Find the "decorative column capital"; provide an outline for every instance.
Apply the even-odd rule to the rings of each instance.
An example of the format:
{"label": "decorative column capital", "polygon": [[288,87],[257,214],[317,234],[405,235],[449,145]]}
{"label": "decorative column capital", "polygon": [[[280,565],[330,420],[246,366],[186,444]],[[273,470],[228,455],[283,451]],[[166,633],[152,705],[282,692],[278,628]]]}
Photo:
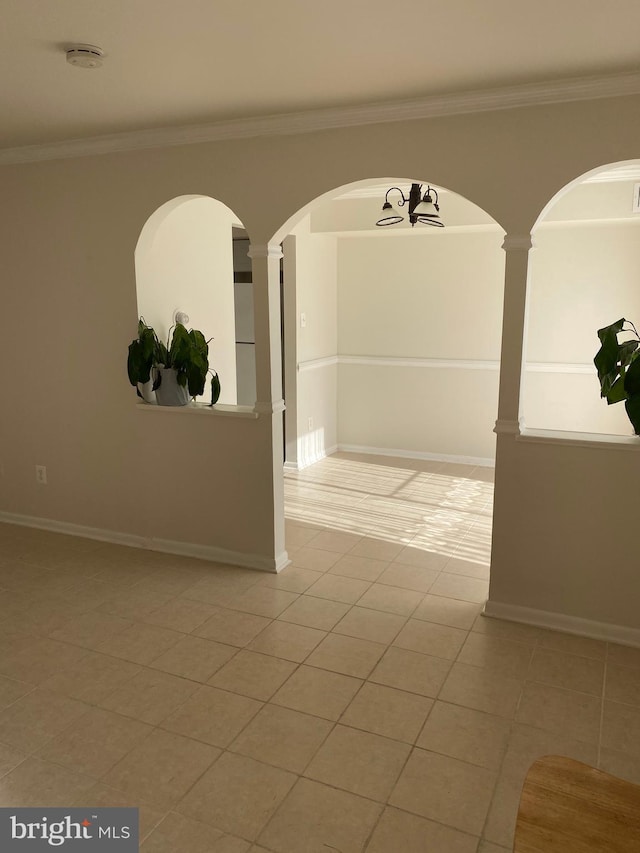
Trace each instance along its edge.
{"label": "decorative column capital", "polygon": [[247,253],[250,258],[272,258],[279,259],[283,257],[282,247],[278,244],[251,244],[248,253]]}
{"label": "decorative column capital", "polygon": [[529,234],[524,235],[510,234],[506,234],[502,246],[502,247],[506,252],[515,251],[528,251],[534,247],[532,236]]}
{"label": "decorative column capital", "polygon": [[264,414],[277,414],[283,412],[285,409],[285,401],[282,399],[271,402],[256,402],[254,406],[254,412],[259,415]]}

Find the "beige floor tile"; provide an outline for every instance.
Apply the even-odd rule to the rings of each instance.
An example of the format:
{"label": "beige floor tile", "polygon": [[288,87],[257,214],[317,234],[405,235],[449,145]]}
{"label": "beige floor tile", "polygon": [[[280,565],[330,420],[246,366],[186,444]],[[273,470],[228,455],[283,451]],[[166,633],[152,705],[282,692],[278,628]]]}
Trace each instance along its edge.
{"label": "beige floor tile", "polygon": [[324,719],[274,705],[270,704],[264,706],[256,716],[230,746],[230,750],[260,761],[298,774],[302,773],[318,750],[333,727],[333,723]]}
{"label": "beige floor tile", "polygon": [[239,647],[243,647],[249,644],[270,622],[269,618],[222,608],[216,608],[215,613],[204,623],[196,629],[193,633],[200,637]]}
{"label": "beige floor tile", "polygon": [[150,624],[186,633],[190,633],[201,625],[215,613],[215,607],[204,602],[200,602],[185,598],[174,598],[151,612],[143,620]]}
{"label": "beige floor tile", "polygon": [[250,650],[260,652],[290,661],[301,662],[306,658],[326,635],[327,632],[278,619],[274,621],[261,632],[252,642],[249,646]]}
{"label": "beige floor tile", "polygon": [[426,654],[451,660],[455,660],[465,640],[467,633],[459,629],[414,619],[410,619],[400,632],[394,641],[394,646]]}
{"label": "beige floor tile", "polygon": [[278,621],[285,621],[325,631],[331,630],[349,609],[350,605],[321,598],[317,598],[307,595],[302,595],[281,614]]}
{"label": "beige floor tile", "polygon": [[299,548],[305,545],[318,534],[317,530],[309,527],[301,526],[287,520],[286,524],[285,543],[287,548]]}
{"label": "beige floor tile", "polygon": [[391,647],[387,651],[368,679],[373,682],[429,697],[437,696],[450,670],[451,662],[447,660],[400,648]]}
{"label": "beige floor tile", "polygon": [[187,636],[151,662],[151,667],[185,678],[204,683],[226,663],[238,653],[237,647],[224,644],[194,636]]}
{"label": "beige floor tile", "polygon": [[312,779],[385,803],[403,768],[411,750],[410,745],[361,730],[339,725],[334,728],[305,771],[305,776]]}
{"label": "beige floor tile", "polygon": [[50,635],[52,639],[96,650],[105,641],[120,634],[132,625],[131,620],[125,619],[105,613],[100,613],[93,611],[77,617],[65,627],[55,631]]}
{"label": "beige floor tile", "polygon": [[577,636],[556,631],[546,630],[541,629],[540,634],[539,645],[544,648],[575,655],[582,656],[604,661],[607,655],[607,644],[603,641]]}
{"label": "beige floor tile", "polygon": [[300,779],[258,839],[269,849],[284,853],[318,853],[322,851],[339,851],[343,853],[361,853],[383,807],[367,799],[305,779]]}
{"label": "beige floor tile", "polygon": [[87,808],[91,807],[104,808],[116,807],[135,808],[139,809],[139,836],[141,841],[147,836],[166,814],[165,808],[152,805],[137,796],[130,795],[109,786],[101,782],[97,782],[74,802],[69,805],[76,807],[82,807]]}
{"label": "beige floor tile", "polygon": [[149,669],[142,669],[139,673],[131,678],[121,687],[99,701],[100,706],[118,713],[156,726],[173,712],[198,690],[198,683],[162,672]]}
{"label": "beige floor tile", "polygon": [[456,759],[415,748],[390,798],[390,804],[477,836],[481,833],[489,806],[495,782],[495,774],[488,770],[462,762]]}
{"label": "beige floor tile", "polygon": [[502,638],[495,637],[490,635],[471,632],[467,638],[458,658],[459,662],[493,670],[505,676],[517,679],[524,679],[528,674],[533,652],[533,646]]}
{"label": "beige floor tile", "polygon": [[409,616],[413,613],[424,598],[424,593],[413,590],[409,590],[384,584],[374,583],[358,601],[358,606],[405,616]]}
{"label": "beige floor tile", "polygon": [[427,819],[392,808],[386,808],[367,847],[367,853],[420,853],[475,853],[478,841],[477,837],[466,834]]}
{"label": "beige floor tile", "polygon": [[514,717],[522,691],[521,682],[494,671],[461,663],[454,663],[439,695],[440,700],[504,717],[508,719]]}
{"label": "beige floor tile", "polygon": [[303,547],[295,551],[291,557],[293,566],[320,572],[328,571],[342,555],[342,552],[325,550],[307,547]]}
{"label": "beige floor tile", "polygon": [[628,667],[633,667],[640,668],[640,648],[636,648],[632,647],[614,644],[608,644],[608,653],[607,662],[613,664]]}
{"label": "beige floor tile", "polygon": [[516,723],[513,727],[506,754],[502,765],[501,774],[513,780],[519,785],[523,783],[526,773],[535,760],[544,756],[552,754],[563,755],[593,766],[597,765],[597,745],[579,741],[572,737]]}
{"label": "beige floor tile", "polygon": [[155,588],[148,589],[148,581],[144,581],[142,586],[138,585],[108,599],[97,608],[98,612],[108,614],[129,620],[140,621],[173,598],[172,593],[159,591]]}
{"label": "beige floor tile", "polygon": [[438,701],[434,706],[417,741],[417,746],[430,751],[446,755],[492,770],[498,770],[508,743],[511,727],[508,720],[479,711]]}
{"label": "beige floor tile", "polygon": [[5,649],[0,657],[0,672],[7,677],[17,680],[35,684],[40,684],[61,668],[78,663],[87,653],[87,649],[52,640],[38,638]]}
{"label": "beige floor tile", "polygon": [[224,748],[228,746],[231,742],[262,707],[262,703],[250,698],[215,688],[206,686],[201,688],[164,721],[161,725],[167,730],[199,740],[205,743]]}
{"label": "beige floor tile", "polygon": [[397,562],[392,562],[379,577],[377,583],[382,584],[425,594],[429,591],[439,574],[437,570],[423,566],[407,565]]}
{"label": "beige floor tile", "polygon": [[445,565],[443,571],[446,573],[466,576],[484,580],[489,580],[489,564],[482,562],[478,562],[453,556]]}
{"label": "beige floor tile", "polygon": [[481,840],[480,844],[478,848],[478,853],[512,853],[511,848],[507,848],[502,846],[497,845],[492,842],[485,840]]}
{"label": "beige floor tile", "polygon": [[402,549],[395,559],[397,563],[420,568],[427,570],[433,570],[438,573],[450,558],[449,555],[442,554],[414,544],[409,544]]}
{"label": "beige floor tile", "polygon": [[16,767],[28,757],[26,753],[20,751],[0,743],[0,777],[5,775]]}
{"label": "beige floor tile", "polygon": [[334,628],[333,632],[357,638],[379,642],[387,644],[391,643],[405,624],[406,618],[396,614],[353,606]]}
{"label": "beige floor tile", "polygon": [[461,600],[479,603],[485,602],[488,596],[488,581],[471,578],[459,575],[447,574],[443,572],[435,581],[431,587],[430,592],[435,595],[440,595]]}
{"label": "beige floor tile", "polygon": [[341,557],[331,568],[328,573],[372,582],[376,581],[388,566],[390,562],[369,557],[360,556],[350,553]]}
{"label": "beige floor tile", "polygon": [[0,676],[0,711],[11,705],[16,701],[34,689],[34,685],[28,683],[7,678]]}
{"label": "beige floor tile", "polygon": [[[640,759],[640,708],[611,701],[604,701],[601,740],[602,747],[635,756]],[[3,740],[0,729],[0,740]]]}
{"label": "beige floor tile", "polygon": [[141,671],[139,665],[117,659],[94,652],[89,652],[79,661],[69,666],[62,668],[55,674],[51,676],[41,684],[42,688],[93,704],[98,703]]}
{"label": "beige floor tile", "polygon": [[87,705],[76,700],[39,688],[19,699],[0,713],[0,742],[19,750],[29,753],[39,748],[83,715],[88,709]]}
{"label": "beige floor tile", "polygon": [[542,629],[532,626],[488,616],[481,614],[474,623],[472,630],[475,632],[512,640],[533,645],[537,644],[539,637],[544,633]]}
{"label": "beige floor tile", "polygon": [[528,680],[534,681],[581,692],[602,696],[604,676],[604,662],[592,659],[541,648],[537,648],[534,652],[528,676]]}
{"label": "beige floor tile", "polygon": [[40,759],[62,765],[79,773],[99,779],[131,750],[153,731],[152,727],[141,722],[98,708],[92,708],[82,717],[74,722],[71,726],[40,749],[37,754]]}
{"label": "beige floor tile", "polygon": [[414,743],[433,704],[433,700],[416,694],[373,683],[365,683],[339,721],[343,724],[386,737],[412,744]]}
{"label": "beige floor tile", "polygon": [[97,647],[97,651],[119,658],[143,665],[150,663],[182,639],[186,635],[171,630],[141,623],[136,623],[119,634],[102,643]]}
{"label": "beige floor tile", "polygon": [[303,665],[298,668],[271,700],[275,704],[335,721],[338,719],[362,685],[361,680],[325,670]]}
{"label": "beige floor tile", "polygon": [[49,807],[66,807],[91,788],[95,781],[91,778],[39,759],[31,757],[20,764],[0,780],[0,801],[3,807],[39,807],[45,804]]}
{"label": "beige floor tile", "polygon": [[306,663],[311,666],[326,669],[346,675],[362,678],[366,678],[372,671],[385,651],[385,647],[383,644],[330,633],[307,659]]}
{"label": "beige floor tile", "polygon": [[290,661],[246,650],[242,650],[230,661],[221,668],[209,681],[209,685],[266,702],[283,684],[296,668],[296,664]]}
{"label": "beige floor tile", "polygon": [[522,697],[516,716],[518,722],[572,737],[585,742],[596,743],[599,735],[601,704],[601,698],[577,692],[535,683],[527,683],[524,688]]}
{"label": "beige floor tile", "polygon": [[156,729],[104,776],[104,783],[134,797],[138,797],[154,805],[172,808],[220,754],[220,750],[210,746],[173,733]]}
{"label": "beige floor tile", "polygon": [[640,761],[636,755],[620,752],[606,748],[600,748],[599,768],[606,772],[640,786]]}
{"label": "beige floor tile", "polygon": [[395,541],[379,539],[372,537],[364,537],[349,551],[350,555],[370,558],[383,561],[391,561],[395,559],[403,549],[403,545]]}
{"label": "beige floor tile", "polygon": [[366,591],[370,587],[370,582],[353,578],[344,577],[330,573],[326,573],[307,590],[307,595],[311,596],[349,604],[354,604]]}
{"label": "beige floor tile", "polygon": [[170,812],[148,836],[141,848],[142,853],[176,853],[181,850],[190,853],[247,853],[250,847],[250,842],[227,834],[204,823],[186,818],[174,812]]}
{"label": "beige floor tile", "polygon": [[305,544],[309,547],[334,552],[347,553],[363,538],[357,534],[332,531],[324,531],[318,533]]}
{"label": "beige floor tile", "polygon": [[294,565],[289,565],[285,569],[278,573],[263,573],[264,577],[259,580],[258,584],[297,593],[303,593],[316,581],[321,577],[323,573],[318,571],[314,571]]}
{"label": "beige floor tile", "polygon": [[471,629],[479,613],[481,605],[476,603],[463,601],[427,594],[413,613],[413,618],[466,630]]}
{"label": "beige floor tile", "polygon": [[609,700],[633,705],[640,706],[640,668],[624,667],[608,662],[606,672],[605,697]]}
{"label": "beige floor tile", "polygon": [[496,786],[483,834],[487,840],[505,847],[510,851],[513,847],[514,833],[521,793],[522,785],[507,777],[501,775]]}
{"label": "beige floor tile", "polygon": [[297,599],[298,594],[280,589],[276,589],[261,585],[256,585],[243,592],[230,596],[224,600],[225,606],[238,611],[269,618],[275,618],[280,614]]}
{"label": "beige floor tile", "polygon": [[296,781],[296,776],[278,768],[272,767],[249,758],[227,752],[203,775],[179,805],[177,810],[187,817],[209,823],[219,829],[249,840],[255,840]]}

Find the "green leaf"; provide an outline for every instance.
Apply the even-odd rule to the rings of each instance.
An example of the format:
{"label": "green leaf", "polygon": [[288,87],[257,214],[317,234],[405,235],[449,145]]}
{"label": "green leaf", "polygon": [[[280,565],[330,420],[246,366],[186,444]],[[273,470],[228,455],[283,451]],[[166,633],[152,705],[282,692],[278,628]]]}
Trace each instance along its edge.
{"label": "green leaf", "polygon": [[623,367],[628,365],[634,358],[634,354],[637,350],[640,343],[638,340],[629,340],[618,345],[618,361]]}
{"label": "green leaf", "polygon": [[596,332],[602,343],[606,337],[610,337],[612,333],[615,337],[618,332],[622,331],[623,326],[626,321],[624,317],[612,324],[611,325],[604,327]]}
{"label": "green leaf", "polygon": [[606,398],[609,405],[617,403],[627,399],[627,393],[625,389],[625,383],[624,379],[621,375],[611,387],[607,393]]}
{"label": "green leaf", "polygon": [[217,373],[214,373],[211,380],[211,406],[215,405],[219,398],[220,397],[221,389],[220,381]]}
{"label": "green leaf", "polygon": [[640,435],[640,394],[635,394],[629,397],[625,402],[625,406],[629,419],[633,426],[636,435]]}

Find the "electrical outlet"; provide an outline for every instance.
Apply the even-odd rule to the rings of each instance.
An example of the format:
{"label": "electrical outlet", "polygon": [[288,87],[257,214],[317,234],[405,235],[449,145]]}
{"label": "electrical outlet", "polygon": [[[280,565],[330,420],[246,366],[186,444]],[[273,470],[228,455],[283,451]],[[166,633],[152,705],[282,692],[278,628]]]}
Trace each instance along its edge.
{"label": "electrical outlet", "polygon": [[313,419],[314,418],[310,417],[308,419],[308,430],[310,433],[313,429]]}
{"label": "electrical outlet", "polygon": [[46,466],[42,465],[35,465],[36,477],[36,482],[40,484],[47,485],[47,471]]}

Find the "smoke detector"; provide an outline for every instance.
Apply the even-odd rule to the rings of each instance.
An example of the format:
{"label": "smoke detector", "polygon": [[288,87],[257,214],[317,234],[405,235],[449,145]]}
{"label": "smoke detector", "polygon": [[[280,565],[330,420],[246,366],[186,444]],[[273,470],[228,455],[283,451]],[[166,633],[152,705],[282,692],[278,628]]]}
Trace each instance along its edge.
{"label": "smoke detector", "polygon": [[103,63],[103,50],[97,46],[85,44],[74,44],[66,50],[66,57],[69,64],[79,67],[86,68],[93,68],[100,67]]}

